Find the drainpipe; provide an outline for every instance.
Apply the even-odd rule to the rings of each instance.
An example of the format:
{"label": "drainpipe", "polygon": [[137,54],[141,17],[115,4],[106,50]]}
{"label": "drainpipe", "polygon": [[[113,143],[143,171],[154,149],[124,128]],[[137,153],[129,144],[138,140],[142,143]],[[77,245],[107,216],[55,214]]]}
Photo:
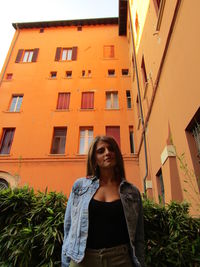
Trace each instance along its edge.
{"label": "drainpipe", "polygon": [[0,83],[0,87],[1,85],[1,84],[3,80],[5,73],[7,69],[8,64],[10,60],[12,52],[13,52],[14,47],[19,35],[20,31],[18,27],[18,25],[16,22],[17,33],[16,37],[11,47],[10,52],[8,56],[8,58],[5,66],[1,76]]}
{"label": "drainpipe", "polygon": [[139,105],[141,120],[142,125],[143,129],[142,137],[144,145],[145,163],[145,175],[143,179],[144,191],[145,195],[146,193],[146,181],[148,174],[148,164],[147,153],[146,136],[146,132],[145,132],[147,125],[145,127],[144,120],[142,105],[141,96],[140,92],[140,88],[138,72],[136,56],[136,52],[134,39],[133,32],[132,20],[131,13],[130,5],[130,1],[128,1],[129,3],[128,10],[129,8],[129,16],[131,21],[130,26],[131,24],[131,34],[133,46],[133,56],[135,69],[136,75],[137,85],[138,97]]}

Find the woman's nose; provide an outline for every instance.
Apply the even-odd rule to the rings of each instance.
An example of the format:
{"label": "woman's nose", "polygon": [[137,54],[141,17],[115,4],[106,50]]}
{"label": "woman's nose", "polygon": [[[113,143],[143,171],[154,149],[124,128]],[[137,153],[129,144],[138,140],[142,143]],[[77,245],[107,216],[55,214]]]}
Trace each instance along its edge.
{"label": "woman's nose", "polygon": [[107,148],[105,148],[105,154],[109,154],[110,152],[111,151]]}

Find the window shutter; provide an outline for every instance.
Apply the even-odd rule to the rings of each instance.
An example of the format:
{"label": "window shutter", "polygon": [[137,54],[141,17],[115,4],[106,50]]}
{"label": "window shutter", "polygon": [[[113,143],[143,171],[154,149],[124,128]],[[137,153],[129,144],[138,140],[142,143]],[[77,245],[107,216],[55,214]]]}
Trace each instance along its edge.
{"label": "window shutter", "polygon": [[3,130],[3,134],[1,144],[0,150],[0,154],[9,154],[10,152],[11,147],[14,135],[14,133],[15,129],[9,128],[7,128]]}
{"label": "window shutter", "polygon": [[23,52],[24,50],[23,49],[19,49],[18,52],[15,62],[15,63],[19,63],[22,57]]}
{"label": "window shutter", "polygon": [[59,61],[60,60],[61,48],[62,47],[57,47],[55,57],[55,61]]}
{"label": "window shutter", "polygon": [[59,93],[58,98],[57,109],[69,109],[70,95],[70,93]]}
{"label": "window shutter", "polygon": [[73,47],[72,50],[72,59],[73,61],[77,60],[77,47]]}
{"label": "window shutter", "polygon": [[82,92],[82,97],[81,108],[84,109],[93,109],[94,107],[94,93],[92,92],[84,92],[83,94]]}
{"label": "window shutter", "polygon": [[33,53],[32,62],[36,62],[39,50],[39,48],[35,48],[33,51]]}
{"label": "window shutter", "polygon": [[119,146],[120,148],[120,127],[118,126],[107,126],[106,129],[106,135],[109,136],[113,137],[115,139]]}
{"label": "window shutter", "polygon": [[114,46],[110,46],[110,58],[113,58],[114,56]]}

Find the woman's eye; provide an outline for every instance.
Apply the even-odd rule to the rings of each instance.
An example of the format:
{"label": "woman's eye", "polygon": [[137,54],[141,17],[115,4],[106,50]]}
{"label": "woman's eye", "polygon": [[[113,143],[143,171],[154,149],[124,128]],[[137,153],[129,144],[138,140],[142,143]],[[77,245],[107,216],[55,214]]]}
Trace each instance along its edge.
{"label": "woman's eye", "polygon": [[97,153],[101,154],[104,153],[105,149],[102,148],[102,149],[97,150]]}

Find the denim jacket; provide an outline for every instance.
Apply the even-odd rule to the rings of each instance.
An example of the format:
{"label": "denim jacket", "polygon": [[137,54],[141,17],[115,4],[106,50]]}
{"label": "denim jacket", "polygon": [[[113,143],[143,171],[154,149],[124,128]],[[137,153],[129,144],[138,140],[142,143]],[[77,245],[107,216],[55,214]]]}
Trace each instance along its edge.
{"label": "denim jacket", "polygon": [[[74,184],[67,205],[64,222],[64,237],[62,249],[62,267],[69,267],[70,261],[71,259],[77,263],[81,262],[84,258],[88,234],[88,229],[89,225],[88,216],[89,203],[99,187],[99,180],[96,176],[92,178],[79,178]],[[141,198],[139,190],[133,185],[126,180],[122,180],[119,191],[126,220],[130,241],[130,248],[133,266],[140,267],[144,267],[144,238],[143,215],[143,210]]]}

